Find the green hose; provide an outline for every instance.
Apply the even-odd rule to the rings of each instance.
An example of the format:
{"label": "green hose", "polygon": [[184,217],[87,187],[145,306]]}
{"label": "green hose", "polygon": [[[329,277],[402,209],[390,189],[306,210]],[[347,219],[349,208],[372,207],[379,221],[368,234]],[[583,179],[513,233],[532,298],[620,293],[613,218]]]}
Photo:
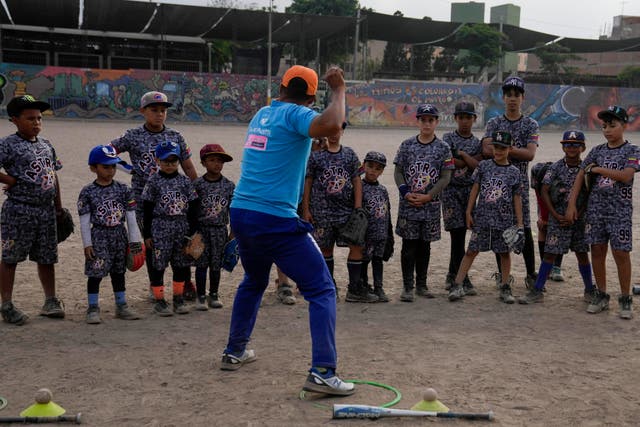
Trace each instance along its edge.
{"label": "green hose", "polygon": [[[379,406],[385,408],[391,407],[395,405],[401,400],[402,396],[400,391],[394,387],[389,385],[373,381],[361,380],[344,380],[347,382],[357,384],[364,384],[373,386],[381,388],[392,391],[395,395],[394,399]],[[314,402],[314,406],[324,409],[331,409],[329,406],[321,404],[315,403]],[[303,389],[299,395],[299,399],[306,400],[306,393]]]}

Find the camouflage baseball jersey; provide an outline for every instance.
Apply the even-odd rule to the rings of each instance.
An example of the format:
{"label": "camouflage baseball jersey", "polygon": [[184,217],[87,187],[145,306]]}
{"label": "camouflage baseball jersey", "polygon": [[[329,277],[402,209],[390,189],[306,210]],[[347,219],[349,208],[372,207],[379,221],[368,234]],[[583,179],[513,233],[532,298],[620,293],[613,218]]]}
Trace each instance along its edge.
{"label": "camouflage baseball jersey", "polygon": [[359,176],[358,171],[360,164],[356,153],[349,147],[342,146],[336,154],[325,150],[312,152],[309,158],[306,176],[313,178],[310,199],[310,210],[316,224],[329,224],[337,222],[341,223],[346,221],[354,208],[354,193],[352,179]]}
{"label": "camouflage baseball jersey", "polygon": [[517,168],[512,165],[497,165],[494,160],[486,160],[480,162],[473,174],[474,183],[478,183],[480,187],[478,199],[473,213],[474,227],[502,230],[516,224],[516,220],[513,201],[514,195],[521,194],[521,188],[520,175]]}
{"label": "camouflage baseball jersey", "polygon": [[542,180],[542,185],[550,185],[553,183],[558,189],[557,193],[560,197],[558,202],[554,205],[554,209],[561,215],[565,214],[567,208],[570,192],[580,168],[578,166],[572,167],[568,166],[564,158],[549,166]]}
{"label": "camouflage baseball jersey", "polygon": [[[476,136],[472,135],[469,137],[463,137],[456,131],[447,133],[443,136],[443,141],[448,144],[453,151],[455,149],[463,151],[472,157],[482,153],[482,145],[480,140]],[[466,167],[455,169],[447,189],[455,186],[470,186],[474,183],[471,177],[473,171],[470,170]]]}
{"label": "camouflage baseball jersey", "polygon": [[100,185],[94,182],[85,186],[80,192],[77,203],[78,214],[81,216],[87,214],[91,214],[91,223],[95,226],[111,227],[122,226],[126,220],[125,212],[135,210],[136,206],[136,202],[133,198],[130,188],[125,184],[114,180],[111,185],[105,186]]}
{"label": "camouflage baseball jersey", "polygon": [[[631,218],[633,208],[632,201],[633,180],[627,184],[599,175],[590,193],[586,215],[589,223],[596,218],[618,219]],[[591,150],[582,163],[581,168],[585,168],[589,164],[594,163],[602,167],[617,170],[622,170],[629,167],[636,171],[640,170],[639,161],[639,147],[626,141],[622,146],[615,148],[609,148],[607,143],[596,146]]]}
{"label": "camouflage baseball jersey", "polygon": [[203,176],[196,179],[193,183],[193,185],[200,200],[200,209],[198,219],[198,223],[202,226],[226,226],[229,222],[229,208],[235,187],[235,184],[223,176],[218,181],[209,181]]}
{"label": "camouflage baseball jersey", "polygon": [[[536,120],[526,116],[522,116],[517,120],[511,121],[503,115],[490,119],[486,126],[485,137],[491,137],[492,133],[496,131],[505,131],[511,134],[515,148],[525,148],[530,144],[539,144],[539,126]],[[510,162],[520,171],[521,182],[523,186],[522,197],[524,227],[530,227],[530,221],[529,194],[528,190],[529,186],[528,161],[524,161],[510,158]]]}
{"label": "camouflage baseball jersey", "polygon": [[[118,153],[128,152],[130,157],[133,170],[132,175],[132,190],[137,201],[145,185],[150,176],[156,174],[158,168],[155,159],[155,149],[158,143],[165,141],[171,141],[177,143],[180,147],[180,162],[185,161],[191,157],[191,150],[181,134],[177,131],[170,128],[165,127],[163,131],[155,133],[150,131],[143,125],[127,130],[122,136],[112,141],[111,145],[116,149]],[[138,209],[142,209],[141,202]]]}
{"label": "camouflage baseball jersey", "polygon": [[366,237],[366,241],[386,241],[388,234],[388,230],[390,219],[390,205],[388,193],[386,187],[377,182],[370,183],[363,179],[363,207],[367,213],[368,223]]}
{"label": "camouflage baseball jersey", "polygon": [[56,171],[63,167],[56,154],[55,150],[49,141],[39,137],[34,141],[25,140],[17,134],[12,134],[0,140],[0,168],[4,168],[6,173],[16,179],[16,184],[6,191],[8,199],[32,205],[45,205],[53,203],[56,193]]}
{"label": "camouflage baseball jersey", "polygon": [[[449,146],[441,140],[436,137],[429,143],[425,144],[421,143],[416,136],[402,142],[397,152],[394,163],[402,168],[404,172],[404,179],[412,193],[427,194],[438,181],[442,171],[455,168]],[[398,218],[416,221],[440,221],[440,199],[437,195],[432,201],[420,207],[413,207],[404,198],[400,198]]]}
{"label": "camouflage baseball jersey", "polygon": [[190,180],[185,176],[178,173],[169,175],[163,174],[156,174],[151,176],[144,188],[142,195],[142,201],[150,201],[155,203],[153,214],[154,218],[165,217],[183,216],[186,218],[189,202],[198,199],[197,193]]}

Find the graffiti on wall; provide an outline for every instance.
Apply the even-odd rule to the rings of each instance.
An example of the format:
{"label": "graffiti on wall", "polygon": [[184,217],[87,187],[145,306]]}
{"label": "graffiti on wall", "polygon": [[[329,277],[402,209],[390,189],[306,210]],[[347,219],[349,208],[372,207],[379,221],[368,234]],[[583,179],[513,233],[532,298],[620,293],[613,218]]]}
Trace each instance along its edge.
{"label": "graffiti on wall", "polygon": [[[173,72],[148,70],[112,70],[24,65],[3,63],[0,67],[0,105],[4,106],[12,97],[28,93],[51,104],[53,109],[47,113],[57,117],[91,119],[89,118],[140,120],[139,99],[146,91],[155,90],[165,92],[174,105],[169,111],[169,117],[175,120],[201,122],[229,121],[234,122],[248,122],[258,109],[266,103],[266,80],[264,76]],[[383,126],[415,126],[415,107],[423,102],[436,105],[440,111],[441,126],[454,127],[453,111],[455,104],[461,101],[474,102],[478,114],[477,127],[483,127],[487,120],[502,113],[504,106],[499,85],[474,84],[459,84],[379,80],[370,82],[349,82],[347,93],[347,113],[349,122],[354,125]],[[599,127],[597,112],[612,104],[626,106],[630,116],[629,130],[640,131],[640,89],[527,84],[523,111],[537,120],[543,129],[565,129],[571,126],[593,131]],[[278,79],[272,81],[272,94],[278,94]],[[326,103],[326,97],[322,97],[321,105]]]}

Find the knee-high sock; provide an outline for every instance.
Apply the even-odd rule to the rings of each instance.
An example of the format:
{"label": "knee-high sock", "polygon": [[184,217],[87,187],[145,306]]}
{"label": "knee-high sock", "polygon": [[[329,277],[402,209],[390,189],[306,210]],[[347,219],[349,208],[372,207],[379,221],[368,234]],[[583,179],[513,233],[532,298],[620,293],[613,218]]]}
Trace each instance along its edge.
{"label": "knee-high sock", "polygon": [[592,274],[591,264],[588,264],[584,265],[579,265],[579,270],[582,277],[585,288],[585,291],[590,291],[594,289]]}

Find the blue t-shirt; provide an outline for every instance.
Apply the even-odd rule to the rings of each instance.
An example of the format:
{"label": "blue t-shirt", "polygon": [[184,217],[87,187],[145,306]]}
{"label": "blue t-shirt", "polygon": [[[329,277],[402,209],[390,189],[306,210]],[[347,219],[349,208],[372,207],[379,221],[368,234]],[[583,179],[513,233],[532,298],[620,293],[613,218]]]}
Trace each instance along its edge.
{"label": "blue t-shirt", "polygon": [[306,107],[287,102],[273,101],[271,105],[261,108],[250,122],[244,145],[240,177],[230,207],[256,211],[282,217],[297,217],[297,207],[301,200],[307,163],[311,148],[311,140],[309,136],[309,130],[311,123],[318,113]]}

